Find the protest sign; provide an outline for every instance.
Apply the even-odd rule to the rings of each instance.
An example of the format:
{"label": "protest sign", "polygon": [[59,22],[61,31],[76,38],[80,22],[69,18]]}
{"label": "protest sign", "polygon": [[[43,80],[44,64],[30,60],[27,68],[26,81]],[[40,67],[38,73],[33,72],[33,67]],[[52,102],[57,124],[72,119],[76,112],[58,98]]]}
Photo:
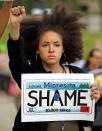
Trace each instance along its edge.
{"label": "protest sign", "polygon": [[22,122],[41,121],[48,121],[77,120],[84,120],[93,121],[94,119],[94,101],[92,101],[90,97],[91,91],[91,86],[94,82],[94,78],[93,74],[52,74],[48,73],[50,74],[22,74],[22,91],[21,104],[21,108]]}

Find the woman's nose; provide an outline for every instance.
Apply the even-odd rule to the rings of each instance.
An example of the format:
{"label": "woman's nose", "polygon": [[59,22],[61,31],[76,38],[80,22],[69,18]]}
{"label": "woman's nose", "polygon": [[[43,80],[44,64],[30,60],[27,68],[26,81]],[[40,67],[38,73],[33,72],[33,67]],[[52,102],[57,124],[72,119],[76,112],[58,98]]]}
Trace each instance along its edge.
{"label": "woman's nose", "polygon": [[53,45],[49,45],[49,52],[54,52],[54,49]]}

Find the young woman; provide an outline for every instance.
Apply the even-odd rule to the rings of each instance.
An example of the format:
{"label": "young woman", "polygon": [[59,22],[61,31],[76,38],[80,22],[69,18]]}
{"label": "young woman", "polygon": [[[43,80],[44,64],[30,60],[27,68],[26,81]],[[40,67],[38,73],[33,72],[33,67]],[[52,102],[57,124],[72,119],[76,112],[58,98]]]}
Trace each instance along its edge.
{"label": "young woman", "polygon": [[[20,36],[20,26],[22,21],[25,17],[25,11],[24,7],[20,6],[11,9],[10,14],[10,37],[8,41],[8,52],[10,60],[10,63],[9,63],[12,74],[14,78],[17,82],[20,88],[21,86],[21,74],[24,73],[78,73],[82,73],[84,72],[80,69],[76,67],[68,65],[68,67],[62,64],[66,62],[71,63],[77,59],[75,58],[81,58],[82,48],[81,31],[80,33],[81,26],[78,22],[78,19],[80,15],[78,13],[68,14],[63,6],[60,7],[62,8],[56,7],[55,9],[52,13],[51,15],[44,14],[44,15],[40,21],[33,20],[29,22],[29,21],[22,25],[21,27],[22,31]],[[83,126],[87,126],[91,123],[90,122],[80,121],[69,121],[60,123],[61,122],[30,122],[22,123],[21,120],[21,111],[20,109],[16,117],[14,126],[13,131],[25,130],[28,131],[62,131],[60,130],[67,131],[69,130],[74,131],[84,131]],[[97,89],[96,85],[93,85],[92,88],[91,98],[96,100],[96,101],[100,98],[100,94],[98,90]],[[62,123],[63,123],[64,127],[64,130],[62,127]]]}

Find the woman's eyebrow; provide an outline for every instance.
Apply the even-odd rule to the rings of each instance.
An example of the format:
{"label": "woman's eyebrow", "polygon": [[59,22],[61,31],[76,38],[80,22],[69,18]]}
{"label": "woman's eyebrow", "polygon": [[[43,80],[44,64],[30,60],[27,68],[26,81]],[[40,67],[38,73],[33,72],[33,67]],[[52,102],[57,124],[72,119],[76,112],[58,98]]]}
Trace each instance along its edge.
{"label": "woman's eyebrow", "polygon": [[60,41],[50,41],[52,42],[48,41],[44,41],[41,43],[60,43]]}
{"label": "woman's eyebrow", "polygon": [[56,41],[53,43],[60,43],[60,41]]}

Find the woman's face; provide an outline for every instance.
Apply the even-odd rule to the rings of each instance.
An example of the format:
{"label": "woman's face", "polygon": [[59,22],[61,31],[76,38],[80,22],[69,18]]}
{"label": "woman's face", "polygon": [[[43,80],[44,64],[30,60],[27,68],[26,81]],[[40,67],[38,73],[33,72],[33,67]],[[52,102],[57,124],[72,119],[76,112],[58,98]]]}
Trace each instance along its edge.
{"label": "woman's face", "polygon": [[99,68],[100,64],[102,64],[102,53],[99,51],[94,51],[92,58],[91,56],[89,60],[91,65],[92,65],[97,68]]}
{"label": "woman's face", "polygon": [[44,63],[52,65],[53,64],[59,63],[63,52],[64,52],[63,45],[63,41],[61,35],[59,33],[52,31],[47,31],[43,33],[40,38],[39,42],[38,51],[37,49],[37,54],[39,54],[42,61]]}

